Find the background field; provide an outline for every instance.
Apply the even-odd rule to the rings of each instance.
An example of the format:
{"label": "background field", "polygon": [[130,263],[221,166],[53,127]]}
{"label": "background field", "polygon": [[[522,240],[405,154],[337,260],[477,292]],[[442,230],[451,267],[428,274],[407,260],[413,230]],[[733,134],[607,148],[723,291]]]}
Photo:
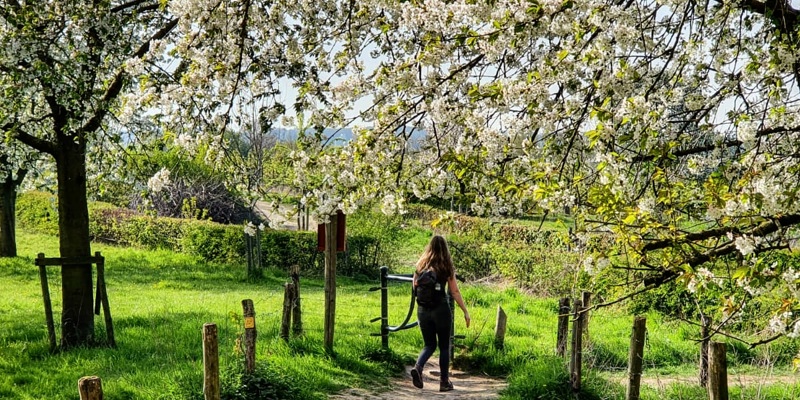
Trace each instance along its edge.
{"label": "background field", "polygon": [[[207,322],[218,323],[225,398],[324,398],[329,394],[348,387],[388,390],[389,380],[402,375],[402,366],[411,364],[422,342],[416,329],[393,334],[390,338],[391,353],[379,352],[380,338],[368,336],[379,328],[367,320],[380,314],[379,294],[367,291],[375,282],[339,278],[335,356],[326,355],[322,349],[322,280],[302,279],[305,335],[285,343],[277,337],[285,274],[269,269],[262,280],[248,282],[242,265],[204,263],[194,256],[97,244],[92,248],[106,256],[107,282],[118,348],[85,348],[52,355],[48,353],[40,284],[33,262],[36,253],[57,254],[57,238],[23,231],[19,233],[20,258],[0,260],[0,360],[0,398],[27,399],[74,399],[77,379],[89,375],[101,376],[107,399],[202,399],[202,325]],[[563,361],[554,357],[557,300],[534,298],[510,287],[464,284],[462,289],[473,316],[473,327],[465,330],[458,310],[456,329],[467,336],[460,344],[456,361],[459,368],[509,378],[505,398],[564,398],[570,394]],[[648,341],[645,348],[645,378],[650,380],[642,396],[647,399],[676,398],[705,399],[705,392],[689,381],[694,378],[698,347],[692,340],[699,334],[693,327],[648,315]],[[582,398],[620,398],[624,393],[623,379],[632,318],[623,310],[603,309],[591,315],[586,388]],[[734,345],[729,357],[731,375],[748,376],[748,390],[739,390],[732,376],[733,399],[791,399],[800,395],[800,390],[788,365],[797,348],[787,340],[753,350]],[[254,299],[259,334],[257,379],[242,380],[237,338],[241,331],[241,299]],[[507,349],[497,353],[490,345],[497,305],[502,305],[509,315]],[[399,323],[408,311],[409,286],[393,283],[390,292],[390,323]],[[58,274],[51,269],[50,284],[56,316],[61,306]],[[97,318],[96,333],[101,339],[104,331],[101,318]],[[659,390],[657,382],[668,384]]]}

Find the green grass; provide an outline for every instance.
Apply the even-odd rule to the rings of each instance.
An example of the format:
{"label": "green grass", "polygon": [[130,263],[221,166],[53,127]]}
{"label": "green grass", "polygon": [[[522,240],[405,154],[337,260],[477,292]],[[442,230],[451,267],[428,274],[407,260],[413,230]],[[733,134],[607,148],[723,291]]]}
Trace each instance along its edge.
{"label": "green grass", "polygon": [[[54,257],[59,251],[56,237],[18,232],[19,258],[0,260],[0,372],[0,398],[27,399],[75,399],[78,378],[89,375],[101,376],[106,399],[202,399],[202,324],[212,321],[218,325],[224,394],[227,399],[271,398],[318,399],[348,387],[387,388],[392,378],[402,375],[402,365],[410,365],[422,344],[417,329],[394,333],[390,338],[391,353],[380,352],[380,338],[371,336],[379,327],[368,320],[379,315],[380,295],[367,290],[375,283],[338,278],[335,355],[327,355],[322,347],[324,285],[320,279],[302,279],[301,284],[306,335],[286,342],[278,338],[285,274],[268,270],[261,281],[247,282],[242,265],[205,264],[192,257],[165,251],[149,251],[95,244],[92,251],[101,251],[106,258],[106,277],[118,348],[80,348],[54,354],[49,353],[37,270],[32,261],[39,251]],[[456,331],[467,336],[459,344],[456,366],[508,378],[509,386],[503,397],[510,399],[549,399],[572,398],[563,360],[554,356],[557,300],[532,298],[517,290],[466,284],[461,287],[473,318],[473,326],[465,330],[461,313],[456,311]],[[619,399],[625,392],[620,380],[627,361],[631,317],[618,310],[602,310],[592,314],[590,325],[591,342],[586,354],[585,389],[580,399]],[[648,315],[648,340],[645,350],[645,376],[693,377],[697,353],[695,329]],[[241,374],[242,357],[236,342],[242,330],[241,299],[253,299],[258,319],[257,375],[243,382]],[[774,384],[760,389],[756,386],[732,387],[734,398],[789,399],[800,393],[797,385]],[[643,399],[703,399],[706,394],[692,385],[680,384],[661,390],[645,388]],[[396,283],[390,286],[390,324],[400,323],[408,310],[409,285]],[[503,306],[509,317],[505,351],[496,351],[491,347],[497,305]],[[760,358],[751,355],[730,357],[731,371],[757,371],[748,362]],[[56,319],[60,308],[60,278],[51,268],[50,285]],[[426,243],[431,233],[416,229],[408,235],[408,255],[415,246]],[[96,334],[101,337],[104,333],[102,318],[96,318]],[[789,375],[788,366],[777,366],[776,375]]]}
{"label": "green grass", "polygon": [[413,226],[407,226],[402,229],[401,245],[396,249],[399,266],[393,268],[398,272],[402,273],[411,272],[419,257],[425,247],[431,239],[433,232],[429,229]]}

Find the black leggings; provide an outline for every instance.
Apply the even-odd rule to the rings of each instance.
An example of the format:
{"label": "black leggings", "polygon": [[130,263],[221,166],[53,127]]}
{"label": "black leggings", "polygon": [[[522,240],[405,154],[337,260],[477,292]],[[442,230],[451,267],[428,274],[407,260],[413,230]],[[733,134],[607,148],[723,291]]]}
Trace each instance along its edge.
{"label": "black leggings", "polygon": [[438,336],[439,357],[441,372],[441,382],[448,382],[449,378],[450,346],[450,340],[452,317],[449,305],[446,300],[441,300],[438,306],[432,309],[427,309],[419,306],[417,314],[420,328],[423,338],[424,346],[417,360],[416,367],[421,371],[425,364],[434,352],[437,346],[437,338]]}

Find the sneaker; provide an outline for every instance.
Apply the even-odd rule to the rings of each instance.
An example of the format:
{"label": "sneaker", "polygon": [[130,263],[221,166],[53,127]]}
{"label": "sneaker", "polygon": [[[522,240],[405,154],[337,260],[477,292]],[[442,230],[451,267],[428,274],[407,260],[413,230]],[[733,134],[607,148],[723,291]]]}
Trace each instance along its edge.
{"label": "sneaker", "polygon": [[439,391],[442,392],[446,392],[454,390],[454,387],[451,381],[448,380],[447,382],[441,382]]}
{"label": "sneaker", "polygon": [[415,367],[411,369],[412,382],[413,380],[413,385],[418,388],[423,388],[423,382],[421,374],[419,370]]}

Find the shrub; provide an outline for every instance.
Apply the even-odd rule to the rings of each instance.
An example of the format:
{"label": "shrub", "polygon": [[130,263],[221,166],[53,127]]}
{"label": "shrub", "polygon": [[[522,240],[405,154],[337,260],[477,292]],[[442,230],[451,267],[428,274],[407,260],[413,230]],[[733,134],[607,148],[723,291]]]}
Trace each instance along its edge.
{"label": "shrub", "polygon": [[[208,221],[148,216],[139,214],[129,209],[119,208],[107,203],[90,203],[90,233],[92,240],[126,246],[133,246],[151,249],[166,249],[195,255],[206,261],[231,263],[244,262],[246,250],[244,231],[241,225],[226,225]],[[261,232],[262,267],[288,270],[294,265],[299,265],[305,274],[319,275],[323,273],[323,254],[317,250],[316,232],[307,232],[268,230]],[[347,251],[337,254],[337,273],[344,276],[376,278],[378,266],[385,262],[392,251],[391,246],[392,241],[385,238],[385,234],[383,239],[364,235],[349,235],[347,239]],[[46,193],[34,192],[21,195],[19,202],[25,206],[17,210],[23,228],[49,234],[58,234],[57,210],[53,205],[55,197]]]}
{"label": "shrub", "polygon": [[487,243],[483,247],[494,261],[495,268],[503,275],[511,278],[521,286],[526,288],[541,296],[557,296],[571,293],[576,282],[577,266],[577,259],[575,254],[563,251],[553,251],[553,248],[540,245],[525,246],[515,245],[504,245],[493,243]]}
{"label": "shrub", "polygon": [[270,231],[263,232],[261,240],[262,265],[271,268],[275,268],[288,271],[292,265],[298,265],[304,270],[309,273],[318,274],[322,272],[321,264],[323,259],[322,253],[317,251],[317,241],[315,232],[279,231]]}
{"label": "shrub", "polygon": [[208,221],[194,220],[183,220],[181,236],[179,241],[181,251],[199,256],[205,260],[216,262],[233,262],[242,261],[246,252],[243,229],[237,225],[223,225]]}
{"label": "shrub", "polygon": [[467,237],[461,237],[453,236],[448,238],[448,243],[454,265],[456,266],[458,273],[468,280],[480,279],[491,275],[497,272],[495,261],[490,252],[486,251],[480,241]]}
{"label": "shrub", "polygon": [[55,194],[40,192],[28,192],[18,195],[16,205],[16,220],[19,227],[30,229],[35,229],[39,232],[52,235],[58,235],[58,215],[57,198]]}

